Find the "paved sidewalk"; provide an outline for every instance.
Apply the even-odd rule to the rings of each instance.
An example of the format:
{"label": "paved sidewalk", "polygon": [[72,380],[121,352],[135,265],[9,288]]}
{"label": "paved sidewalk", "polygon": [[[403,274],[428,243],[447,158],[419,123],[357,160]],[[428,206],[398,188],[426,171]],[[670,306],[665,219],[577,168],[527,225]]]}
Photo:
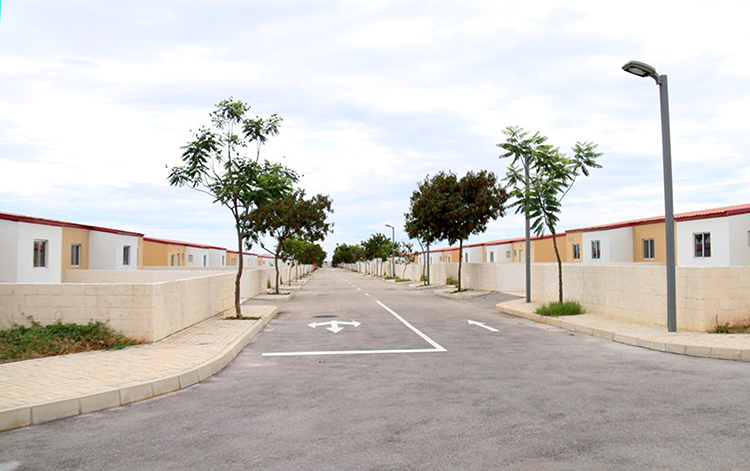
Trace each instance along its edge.
{"label": "paved sidewalk", "polygon": [[261,316],[261,320],[224,320],[220,314],[155,343],[128,348],[118,351],[97,351],[0,364],[0,431],[49,421],[119,406],[185,388],[204,380],[224,368],[262,329],[277,314],[277,306],[242,305],[243,316]]}
{"label": "paved sidewalk", "polygon": [[526,303],[524,298],[495,305],[497,310],[510,314],[573,331],[606,339],[621,343],[670,353],[729,360],[750,361],[750,334],[715,334],[696,332],[682,332],[668,333],[666,327],[643,324],[597,314],[585,314],[555,318],[541,316],[533,313],[539,303]]}

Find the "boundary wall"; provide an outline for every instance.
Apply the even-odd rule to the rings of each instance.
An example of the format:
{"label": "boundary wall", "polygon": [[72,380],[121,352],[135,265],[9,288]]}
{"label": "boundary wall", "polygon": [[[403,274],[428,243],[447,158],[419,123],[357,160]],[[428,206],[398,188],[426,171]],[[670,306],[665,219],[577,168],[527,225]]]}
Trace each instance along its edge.
{"label": "boundary wall", "polygon": [[[666,269],[665,265],[628,264],[586,265],[578,263],[563,263],[564,298],[579,301],[590,312],[647,324],[666,326]],[[718,325],[750,322],[750,267],[678,267],[676,272],[677,292],[677,328],[681,330],[706,332]],[[462,286],[469,289],[517,293],[525,292],[525,263],[463,263]],[[540,302],[557,301],[558,283],[557,263],[534,263],[532,267],[532,300]],[[431,285],[444,285],[448,277],[457,278],[458,263],[435,263],[430,266]],[[397,265],[397,274],[405,279],[420,280],[424,266],[412,264],[407,267]],[[345,266],[352,270],[376,276],[364,262]]]}
{"label": "boundary wall", "polygon": [[[127,271],[67,270],[63,275],[64,283],[0,283],[0,325],[13,323],[28,325],[27,315],[44,324],[55,323],[59,318],[65,322],[86,323],[90,321],[103,321],[129,336],[151,342],[160,340],[176,332],[231,308],[234,302],[235,269],[228,267],[224,269],[192,269],[170,270],[166,269]],[[249,298],[265,292],[274,275],[273,267],[254,267],[243,271],[241,283],[241,298]],[[285,282],[294,274],[294,268],[283,268]],[[311,272],[311,267],[299,266],[299,276]]]}

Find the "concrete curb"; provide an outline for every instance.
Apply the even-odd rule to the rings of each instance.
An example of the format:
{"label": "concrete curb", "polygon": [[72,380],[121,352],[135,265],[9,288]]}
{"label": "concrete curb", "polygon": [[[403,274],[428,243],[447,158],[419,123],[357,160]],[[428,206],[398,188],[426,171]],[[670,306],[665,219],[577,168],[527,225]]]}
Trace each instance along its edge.
{"label": "concrete curb", "polygon": [[130,384],[122,387],[93,394],[42,403],[0,411],[0,432],[30,425],[34,425],[102,410],[118,407],[183,389],[203,381],[222,370],[247,346],[278,313],[278,307],[274,307],[248,330],[212,358],[194,367],[176,374],[147,382]]}
{"label": "concrete curb", "polygon": [[640,347],[663,352],[697,357],[750,362],[750,350],[733,348],[689,345],[680,343],[666,342],[662,339],[656,340],[595,328],[577,324],[568,320],[564,317],[558,318],[543,316],[533,313],[526,312],[501,304],[496,305],[496,309],[507,314],[564,329],[570,331],[601,338],[628,345]]}
{"label": "concrete curb", "polygon": [[490,294],[490,291],[470,291],[454,292],[454,288],[450,288],[446,290],[436,290],[434,293],[441,297],[449,299],[460,300],[472,299]]}

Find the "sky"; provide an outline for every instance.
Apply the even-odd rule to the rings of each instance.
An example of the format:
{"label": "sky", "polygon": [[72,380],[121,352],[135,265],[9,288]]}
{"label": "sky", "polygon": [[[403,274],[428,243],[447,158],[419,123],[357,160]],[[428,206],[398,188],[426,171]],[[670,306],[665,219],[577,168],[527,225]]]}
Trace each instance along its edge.
{"label": "sky", "polygon": [[[217,102],[233,96],[251,105],[250,116],[282,116],[282,128],[261,150],[261,158],[282,163],[304,175],[298,184],[310,195],[321,193],[332,197],[334,231],[323,244],[330,257],[338,243],[356,244],[379,232],[406,240],[403,225],[412,192],[425,177],[445,170],[458,174],[485,169],[504,177],[508,161],[499,159],[506,126],[516,126],[545,135],[565,153],[579,140],[597,143],[603,168],[578,181],[565,199],[558,231],[664,214],[659,90],[653,79],[626,74],[620,67],[631,59],[646,62],[668,76],[675,207],[676,213],[750,202],[750,119],[746,116],[750,105],[750,1],[541,1],[214,0],[131,0],[124,2],[93,0],[2,0],[0,7],[0,211],[134,231],[148,236],[236,248],[231,213],[204,194],[167,184],[168,169],[181,164],[181,149],[192,137],[191,131],[210,124],[209,114]],[[511,211],[469,241],[476,242],[523,236],[523,218]]]}

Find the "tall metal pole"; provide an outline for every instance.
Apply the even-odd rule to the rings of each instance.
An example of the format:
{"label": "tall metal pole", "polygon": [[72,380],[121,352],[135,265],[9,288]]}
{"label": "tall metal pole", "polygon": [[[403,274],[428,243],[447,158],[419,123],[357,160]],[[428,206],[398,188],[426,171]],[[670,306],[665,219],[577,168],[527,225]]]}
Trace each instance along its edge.
{"label": "tall metal pole", "polygon": [[392,240],[391,261],[391,277],[395,277],[395,227],[389,224],[384,224],[388,227],[392,229]]}
{"label": "tall metal pole", "polygon": [[660,89],[660,101],[663,149],[663,162],[665,209],[666,243],[667,293],[667,314],[668,332],[676,332],[676,274],[674,228],[675,230],[673,202],[671,151],[668,92],[668,80],[667,75],[660,75],[657,82]]}
{"label": "tall metal pole", "polygon": [[[526,302],[531,303],[531,259],[530,254],[531,250],[530,233],[530,222],[528,210],[525,210],[525,248],[526,252],[525,257],[526,279]],[[525,185],[526,197],[528,197],[529,185],[530,179],[528,163],[526,162],[526,158],[524,158],[525,174]]]}

